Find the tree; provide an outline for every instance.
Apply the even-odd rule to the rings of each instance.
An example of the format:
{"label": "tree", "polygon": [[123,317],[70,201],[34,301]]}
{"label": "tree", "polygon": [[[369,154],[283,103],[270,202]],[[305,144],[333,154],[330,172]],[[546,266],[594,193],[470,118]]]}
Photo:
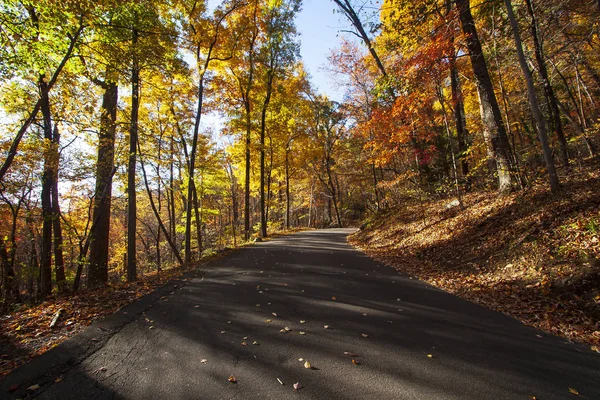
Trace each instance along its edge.
{"label": "tree", "polygon": [[532,114],[535,120],[536,128],[542,148],[547,171],[548,172],[550,185],[552,192],[557,192],[560,186],[553,159],[551,150],[548,141],[545,119],[539,107],[536,94],[532,75],[527,64],[523,50],[518,26],[513,12],[511,0],[505,0],[505,4],[507,8],[510,24],[513,32],[515,44],[520,65],[527,84],[528,96]]}
{"label": "tree", "polygon": [[488,158],[495,161],[497,172],[500,192],[505,193],[512,190],[512,179],[511,175],[513,171],[510,152],[510,146],[496,97],[486,63],[481,44],[471,11],[470,0],[455,0],[459,13],[461,24],[469,54],[475,78],[480,105],[481,116],[484,128],[483,132],[488,149]]}

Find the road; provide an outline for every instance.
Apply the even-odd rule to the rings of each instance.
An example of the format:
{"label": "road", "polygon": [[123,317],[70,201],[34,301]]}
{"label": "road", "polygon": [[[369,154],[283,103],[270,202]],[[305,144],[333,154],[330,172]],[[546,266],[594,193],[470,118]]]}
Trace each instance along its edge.
{"label": "road", "polygon": [[[208,264],[184,279],[176,281],[107,318],[16,371],[0,382],[0,398],[78,399],[456,399],[577,399],[568,389],[574,389],[587,399],[600,399],[600,356],[583,347],[524,326],[518,321],[463,300],[375,262],[346,243],[348,228],[302,232],[249,246]],[[295,392],[293,385],[299,381],[301,388]],[[228,382],[233,375],[237,383]]]}

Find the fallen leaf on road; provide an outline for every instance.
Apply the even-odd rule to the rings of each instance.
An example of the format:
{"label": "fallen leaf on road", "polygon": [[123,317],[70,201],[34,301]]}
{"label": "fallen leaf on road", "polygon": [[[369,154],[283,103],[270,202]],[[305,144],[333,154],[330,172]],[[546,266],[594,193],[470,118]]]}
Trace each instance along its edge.
{"label": "fallen leaf on road", "polygon": [[344,352],[344,356],[345,355],[352,357],[360,357],[359,355],[351,352]]}
{"label": "fallen leaf on road", "polygon": [[37,384],[34,384],[27,388],[27,390],[34,391],[40,388],[41,387]]}
{"label": "fallen leaf on road", "polygon": [[324,325],[324,329],[328,329],[331,327],[328,325]]}
{"label": "fallen leaf on road", "polygon": [[309,361],[307,359],[304,364],[304,368],[309,369],[311,369],[311,365]]}
{"label": "fallen leaf on road", "polygon": [[303,320],[298,321],[302,324],[307,323],[305,322],[307,321]]}
{"label": "fallen leaf on road", "polygon": [[367,334],[363,333],[360,335],[364,338],[368,338],[370,336]]}
{"label": "fallen leaf on road", "polygon": [[235,383],[233,384],[237,383],[237,380],[235,376],[231,375],[230,377],[229,375],[228,381],[231,383]]}
{"label": "fallen leaf on road", "polygon": [[57,377],[54,381],[56,383],[57,383],[61,382],[64,378],[64,376],[60,375],[62,376]]}
{"label": "fallen leaf on road", "polygon": [[194,308],[200,308],[200,305],[195,305]]}
{"label": "fallen leaf on road", "polygon": [[302,335],[306,335],[306,333],[302,331],[300,331],[299,334]]}
{"label": "fallen leaf on road", "polygon": [[353,359],[351,361],[353,365],[358,366],[360,364],[357,360]]}
{"label": "fallen leaf on road", "polygon": [[297,391],[301,389],[302,387],[302,385],[298,382],[297,382],[293,384],[293,387],[294,391]]}
{"label": "fallen leaf on road", "polygon": [[245,341],[240,344],[243,346],[247,346],[247,341],[246,343]]}
{"label": "fallen leaf on road", "polygon": [[267,319],[266,318],[265,322],[269,323],[273,321],[271,319]]}
{"label": "fallen leaf on road", "polygon": [[569,392],[575,395],[580,396],[581,396],[579,392],[575,389],[573,388],[569,388]]}
{"label": "fallen leaf on road", "polygon": [[277,313],[273,312],[272,315],[276,317],[278,316]]}
{"label": "fallen leaf on road", "polygon": [[243,340],[247,340],[248,338],[246,335],[244,338],[243,336]]}
{"label": "fallen leaf on road", "polygon": [[149,329],[152,329],[150,330],[154,329],[154,326],[150,326]]}
{"label": "fallen leaf on road", "polygon": [[427,354],[428,359],[429,358],[433,358],[433,355],[431,354]]}
{"label": "fallen leaf on road", "polygon": [[277,381],[282,385],[284,385],[283,381],[280,380],[280,378],[277,378]]}
{"label": "fallen leaf on road", "polygon": [[332,296],[332,300],[335,301],[338,299],[334,296]]}
{"label": "fallen leaf on road", "polygon": [[255,341],[254,340],[252,344],[255,345],[259,345],[259,342]]}
{"label": "fallen leaf on road", "polygon": [[207,359],[202,359],[200,362],[204,364],[205,363],[207,363]]}
{"label": "fallen leaf on road", "polygon": [[219,333],[224,334],[226,333],[226,331],[222,331]]}

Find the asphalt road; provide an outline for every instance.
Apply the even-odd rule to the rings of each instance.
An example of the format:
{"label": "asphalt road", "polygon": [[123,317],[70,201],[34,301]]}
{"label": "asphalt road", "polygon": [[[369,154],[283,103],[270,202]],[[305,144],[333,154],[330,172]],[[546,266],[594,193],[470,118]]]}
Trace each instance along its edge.
{"label": "asphalt road", "polygon": [[[589,399],[600,399],[600,356],[589,349],[540,332],[503,315],[462,300],[377,263],[348,245],[345,238],[352,230],[334,229],[299,233],[252,245],[205,266],[186,279],[174,282],[96,324],[0,381],[0,398],[81,399],[493,399],[576,399],[569,387]],[[303,387],[294,392],[296,381]],[[228,382],[233,375],[238,383]],[[304,368],[307,359],[312,368]]]}

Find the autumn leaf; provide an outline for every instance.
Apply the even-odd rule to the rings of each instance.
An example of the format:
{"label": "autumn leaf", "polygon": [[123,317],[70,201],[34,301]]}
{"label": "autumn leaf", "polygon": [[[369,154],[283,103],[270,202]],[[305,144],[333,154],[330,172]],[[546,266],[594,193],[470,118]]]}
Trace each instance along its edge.
{"label": "autumn leaf", "polygon": [[310,368],[312,367],[309,361],[307,359],[304,364],[304,368],[308,369],[312,369]]}
{"label": "autumn leaf", "polygon": [[297,382],[293,384],[293,387],[294,391],[297,391],[301,389],[302,387],[302,385],[298,382]]}
{"label": "autumn leaf", "polygon": [[231,375],[230,375],[228,379],[228,381],[231,383],[235,383],[233,384],[237,383],[237,380],[235,376]]}
{"label": "autumn leaf", "polygon": [[370,336],[367,334],[363,333],[360,335],[364,338],[368,338]]}
{"label": "autumn leaf", "polygon": [[34,391],[40,388],[40,385],[36,384],[34,384],[27,388],[27,390],[32,391]]}
{"label": "autumn leaf", "polygon": [[357,360],[353,359],[351,361],[353,365],[358,366],[360,364]]}
{"label": "autumn leaf", "polygon": [[579,396],[581,396],[581,395],[577,390],[573,388],[569,388],[569,392],[572,394]]}
{"label": "autumn leaf", "polygon": [[344,356],[345,355],[352,357],[360,357],[359,355],[351,352],[344,352]]}

